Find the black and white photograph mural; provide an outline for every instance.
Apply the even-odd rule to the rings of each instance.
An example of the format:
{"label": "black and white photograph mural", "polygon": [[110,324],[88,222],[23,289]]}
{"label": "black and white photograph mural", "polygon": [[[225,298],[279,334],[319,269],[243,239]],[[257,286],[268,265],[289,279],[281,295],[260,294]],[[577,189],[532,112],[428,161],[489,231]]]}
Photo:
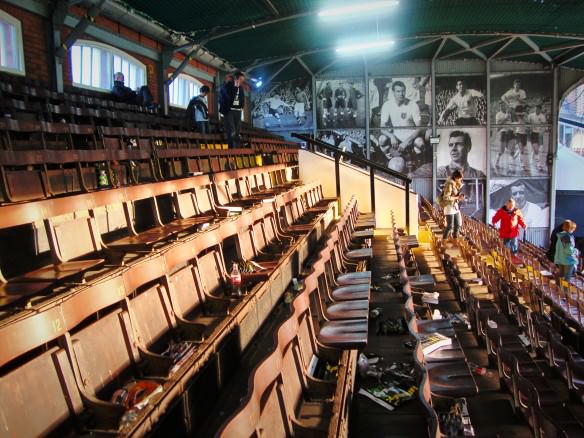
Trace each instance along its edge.
{"label": "black and white photograph mural", "polygon": [[438,126],[485,126],[487,119],[486,76],[482,75],[457,75],[455,76],[440,76],[436,78],[436,114]]}
{"label": "black and white photograph mural", "polygon": [[317,132],[317,139],[336,147],[344,151],[352,153],[366,159],[366,144],[365,129],[334,129],[332,130],[322,130]]}
{"label": "black and white photograph mural", "polygon": [[432,178],[432,166],[433,148],[429,141],[431,132],[430,128],[417,128],[415,129],[376,129],[370,131],[370,154],[371,160],[383,166],[396,171],[404,173],[413,178]]}
{"label": "black and white photograph mural", "polygon": [[370,128],[398,128],[427,126],[431,125],[432,101],[430,76],[416,76],[414,77],[372,78],[369,81]]}
{"label": "black and white photograph mural", "polygon": [[549,179],[545,178],[496,178],[490,180],[489,188],[490,204],[490,209],[488,219],[490,221],[496,210],[503,206],[508,199],[513,198],[516,202],[516,206],[522,211],[526,224],[528,228],[549,227]]}
{"label": "black and white photograph mural", "polygon": [[294,80],[269,84],[263,89],[252,93],[252,106],[251,113],[253,126],[274,131],[308,130],[313,128],[311,78],[301,78]]}
{"label": "black and white photograph mural", "polygon": [[[505,125],[493,127],[491,131],[490,160],[491,177],[520,176],[549,176],[551,169],[548,163],[548,158],[551,135],[551,127],[539,125]],[[537,118],[536,110],[527,117]]]}
{"label": "black and white photograph mural", "polygon": [[465,180],[486,178],[486,129],[482,128],[458,128],[456,129],[439,129],[440,141],[437,148],[437,178],[447,178],[456,170],[462,170]]}
{"label": "black and white photograph mural", "polygon": [[[534,112],[537,106],[540,106],[540,110],[547,120],[551,120],[551,99],[553,87],[552,73],[543,72],[545,73],[503,73],[491,74],[490,78],[491,84],[490,94],[491,98],[491,120],[496,124],[504,124],[496,122],[496,115],[502,110],[501,102],[504,106],[504,110],[508,115],[511,122],[518,122],[520,117],[518,114],[524,114],[525,118],[529,114]],[[524,119],[522,123],[528,123]]]}
{"label": "black and white photograph mural", "polygon": [[[463,213],[478,220],[484,220],[485,210],[485,199],[486,179],[469,179],[465,178],[463,181],[463,186],[461,187],[461,191],[465,196],[463,201],[459,203],[460,208]],[[437,179],[436,183],[437,185],[437,195],[442,191],[446,179]]]}
{"label": "black and white photograph mural", "polygon": [[365,128],[365,83],[363,79],[346,78],[335,80],[316,80],[316,89],[317,127],[321,129],[344,128]]}

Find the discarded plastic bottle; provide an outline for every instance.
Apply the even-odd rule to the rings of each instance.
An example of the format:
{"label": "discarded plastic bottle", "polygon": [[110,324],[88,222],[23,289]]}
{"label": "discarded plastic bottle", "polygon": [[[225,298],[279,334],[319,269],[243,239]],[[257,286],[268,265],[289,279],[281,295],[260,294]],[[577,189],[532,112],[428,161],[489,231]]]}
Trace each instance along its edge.
{"label": "discarded plastic bottle", "polygon": [[241,279],[241,274],[239,270],[238,264],[237,262],[233,262],[232,269],[230,274],[230,278],[232,290],[232,294],[239,297],[242,295],[241,284],[242,280]]}
{"label": "discarded plastic bottle", "polygon": [[471,370],[471,371],[480,376],[491,375],[491,373],[487,368],[483,367],[480,366],[471,362],[468,363],[468,364]]}

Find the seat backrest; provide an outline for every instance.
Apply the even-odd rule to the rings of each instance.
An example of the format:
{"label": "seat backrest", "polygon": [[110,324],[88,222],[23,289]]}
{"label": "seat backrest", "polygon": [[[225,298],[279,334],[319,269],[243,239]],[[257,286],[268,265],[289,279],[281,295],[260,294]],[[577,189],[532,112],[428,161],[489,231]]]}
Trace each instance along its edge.
{"label": "seat backrest", "polygon": [[188,218],[197,215],[196,204],[196,200],[192,192],[185,193],[178,193],[172,198],[175,202],[177,212],[178,211],[181,218]]}
{"label": "seat backrest", "polygon": [[67,261],[85,255],[98,252],[101,248],[99,233],[95,225],[95,220],[90,216],[55,222],[48,220],[45,222],[49,239],[51,245],[51,249],[55,251],[55,255],[62,261]]}
{"label": "seat backrest", "polygon": [[163,281],[150,287],[130,300],[130,307],[133,316],[132,321],[139,343],[147,348],[151,347],[160,339],[166,339],[166,335],[175,327],[176,323],[172,314],[168,300],[168,290]]}
{"label": "seat backrest", "polygon": [[131,364],[137,361],[138,356],[127,312],[121,309],[117,309],[107,315],[83,328],[78,333],[73,333],[71,338],[76,360],[81,378],[84,384],[84,388],[89,394],[99,396],[102,391],[106,391],[105,398],[109,398],[110,392],[124,384]]}
{"label": "seat backrest", "polygon": [[196,268],[199,273],[199,277],[202,282],[203,290],[207,293],[217,296],[223,295],[219,291],[223,290],[224,284],[223,268],[219,261],[220,255],[216,249],[213,249],[197,259],[197,264]]}
{"label": "seat backrest", "polygon": [[0,408],[0,428],[2,436],[19,437],[34,437],[48,435],[74,415],[82,411],[83,406],[65,350],[58,347],[54,347],[29,360],[25,363],[0,377],[0,398],[3,402]]}
{"label": "seat backrest", "polygon": [[199,212],[203,214],[214,214],[214,208],[212,203],[211,196],[209,189],[205,188],[196,188],[195,191],[196,201]]}
{"label": "seat backrest", "polygon": [[202,304],[197,291],[200,286],[196,284],[194,266],[188,265],[170,276],[170,294],[175,313],[181,317],[185,317],[190,314],[196,311]]}
{"label": "seat backrest", "polygon": [[281,375],[282,381],[282,390],[285,407],[289,416],[296,416],[297,409],[302,399],[303,392],[306,385],[304,379],[304,368],[300,359],[297,334],[298,322],[294,315],[293,315],[282,324],[278,330],[278,346],[282,355],[282,371]]}
{"label": "seat backrest", "polygon": [[254,258],[256,254],[255,253],[254,246],[252,240],[252,232],[250,228],[247,228],[241,232],[237,234],[237,239],[239,247],[240,256],[246,260],[250,260]]}

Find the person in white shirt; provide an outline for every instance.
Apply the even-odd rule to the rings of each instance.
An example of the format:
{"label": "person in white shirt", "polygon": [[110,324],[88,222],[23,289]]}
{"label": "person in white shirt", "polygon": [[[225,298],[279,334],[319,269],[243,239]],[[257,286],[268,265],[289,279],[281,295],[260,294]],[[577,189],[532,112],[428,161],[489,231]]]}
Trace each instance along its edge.
{"label": "person in white shirt", "polygon": [[441,114],[438,121],[439,124],[443,124],[447,115],[456,110],[456,117],[455,124],[458,126],[479,125],[479,122],[477,118],[477,100],[484,97],[482,92],[472,89],[467,89],[464,80],[458,80],[456,85],[457,93],[452,97],[444,110]]}
{"label": "person in white shirt", "polygon": [[[397,81],[392,83],[392,91],[393,97],[389,96],[388,100],[383,105],[381,109],[381,126],[393,128],[410,127],[419,127],[421,123],[421,117],[419,108],[417,103],[406,98],[406,86],[402,81]],[[392,147],[397,147],[401,152],[409,146],[419,137],[423,138],[424,132],[424,128],[417,128],[415,129],[400,129],[399,133],[393,129],[388,132],[390,142]]]}
{"label": "person in white shirt", "polygon": [[[514,138],[514,134],[513,130],[506,127],[501,127],[498,132],[499,134],[499,143],[500,147],[497,155],[495,167],[498,168],[500,167],[500,160],[503,155],[508,147],[510,143]],[[508,108],[504,102],[500,102],[500,107],[499,111],[495,114],[495,125],[508,125],[512,123],[512,117],[510,112]]]}
{"label": "person in white shirt", "polygon": [[542,166],[539,154],[540,154],[540,144],[545,128],[543,125],[547,124],[546,116],[542,112],[542,105],[536,105],[535,112],[528,114],[527,121],[530,126],[530,142],[532,146],[535,161],[537,170],[542,171],[544,170],[543,166]]}
{"label": "person in white shirt", "polygon": [[519,79],[515,79],[513,83],[513,87],[506,92],[502,95],[501,99],[512,111],[516,112],[518,106],[526,106],[526,93],[521,87],[521,83]]}

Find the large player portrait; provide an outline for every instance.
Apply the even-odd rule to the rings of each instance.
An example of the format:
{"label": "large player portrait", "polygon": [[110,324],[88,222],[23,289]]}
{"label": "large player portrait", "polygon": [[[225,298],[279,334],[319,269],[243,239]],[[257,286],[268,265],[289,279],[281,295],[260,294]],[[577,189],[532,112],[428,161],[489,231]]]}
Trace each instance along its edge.
{"label": "large player portrait", "polygon": [[513,198],[516,202],[516,206],[522,211],[526,224],[528,228],[540,228],[549,226],[549,179],[545,178],[539,178],[535,179],[529,178],[502,178],[498,179],[491,179],[489,184],[490,200],[489,222],[495,213],[508,199]]}
{"label": "large player portrait", "polygon": [[486,126],[487,112],[486,83],[486,77],[482,75],[457,75],[455,76],[442,76],[436,78],[436,114],[438,126]]}
{"label": "large player portrait", "polygon": [[540,73],[501,73],[491,74],[490,79],[491,83],[490,87],[491,105],[491,120],[496,124],[502,124],[496,122],[496,115],[500,110],[502,102],[505,106],[505,109],[509,114],[511,122],[517,122],[517,113],[529,114],[535,111],[537,105],[541,106],[541,111],[547,120],[551,120],[551,108],[553,84],[552,74],[547,72]]}
{"label": "large player portrait", "polygon": [[429,126],[431,122],[431,108],[432,102],[430,76],[416,76],[414,77],[372,78],[369,81],[370,128],[407,128],[425,126]]}
{"label": "large player portrait", "polygon": [[440,140],[437,150],[437,178],[447,178],[456,170],[460,170],[463,172],[465,181],[471,179],[486,179],[486,130],[483,128],[458,128],[454,129],[439,129]]}
{"label": "large player portrait", "polygon": [[254,127],[277,131],[284,130],[291,130],[295,129],[302,130],[312,129],[313,124],[312,105],[312,97],[311,82],[309,78],[302,78],[294,80],[278,83],[271,83],[266,88],[252,94],[252,123]]}
{"label": "large player portrait", "polygon": [[345,78],[347,79],[329,80],[320,80],[316,81],[317,128],[321,129],[344,128],[365,128],[365,84],[363,79],[355,78]]}
{"label": "large player portrait", "polygon": [[431,130],[426,128],[417,128],[412,130],[402,129],[378,129],[370,131],[370,159],[376,163],[395,171],[404,173],[413,178],[432,178],[432,163],[433,151],[432,146],[429,141]]}

